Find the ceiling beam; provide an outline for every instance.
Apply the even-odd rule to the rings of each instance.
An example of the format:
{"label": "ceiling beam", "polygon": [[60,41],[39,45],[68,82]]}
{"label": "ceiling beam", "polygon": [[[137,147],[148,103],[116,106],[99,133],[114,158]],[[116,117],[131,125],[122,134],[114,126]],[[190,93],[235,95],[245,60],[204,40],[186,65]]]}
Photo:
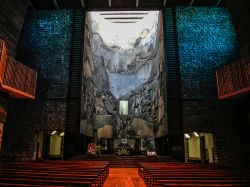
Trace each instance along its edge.
{"label": "ceiling beam", "polygon": [[81,0],[82,9],[83,8],[85,8],[85,5],[84,0]]}
{"label": "ceiling beam", "polygon": [[109,7],[111,8],[112,4],[111,0],[108,0]]}
{"label": "ceiling beam", "polygon": [[136,7],[140,6],[139,5],[139,0],[136,0]]}
{"label": "ceiling beam", "polygon": [[163,6],[164,8],[166,4],[166,0],[164,0],[163,2]]}
{"label": "ceiling beam", "polygon": [[191,0],[189,6],[192,6],[194,2],[194,0]]}
{"label": "ceiling beam", "polygon": [[218,0],[216,4],[216,6],[220,6],[218,5],[220,4],[222,0]]}
{"label": "ceiling beam", "polygon": [[57,0],[53,0],[54,3],[57,9],[61,9],[60,8],[58,4]]}

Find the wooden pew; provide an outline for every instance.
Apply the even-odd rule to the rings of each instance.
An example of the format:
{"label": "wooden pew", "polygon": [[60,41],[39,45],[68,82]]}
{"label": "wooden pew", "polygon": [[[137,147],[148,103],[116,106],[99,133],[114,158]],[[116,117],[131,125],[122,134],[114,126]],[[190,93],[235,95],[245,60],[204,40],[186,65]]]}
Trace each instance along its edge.
{"label": "wooden pew", "polygon": [[0,163],[0,185],[5,186],[60,186],[98,186],[98,187],[103,185],[108,175],[108,168],[109,162],[103,161],[92,162],[86,161],[64,161],[60,162],[56,161],[49,161],[47,162],[27,162],[5,163]]}
{"label": "wooden pew", "polygon": [[139,174],[143,179],[145,183],[149,186],[204,186],[202,185],[209,186],[245,186],[250,185],[250,170],[245,170],[243,169],[239,170],[231,168],[224,168],[213,165],[192,164],[178,163],[150,163],[144,162],[146,163],[139,163],[140,168],[139,166],[138,170]]}

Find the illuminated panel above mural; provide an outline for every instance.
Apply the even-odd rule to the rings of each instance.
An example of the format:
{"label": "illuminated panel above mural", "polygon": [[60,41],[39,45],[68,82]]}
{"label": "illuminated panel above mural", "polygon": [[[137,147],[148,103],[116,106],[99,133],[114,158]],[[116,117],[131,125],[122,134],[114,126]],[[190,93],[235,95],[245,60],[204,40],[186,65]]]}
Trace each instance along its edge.
{"label": "illuminated panel above mural", "polygon": [[[166,126],[165,101],[166,95],[164,70],[162,72],[163,62],[163,38],[159,37],[162,33],[162,16],[159,11],[125,11],[117,12],[89,12],[87,15],[85,29],[84,59],[83,72],[85,81],[83,83],[85,90],[82,94],[82,119],[81,125],[82,133],[92,137],[92,134],[85,133],[90,131],[91,127],[98,130],[98,137],[103,137],[102,132],[107,139],[107,133],[113,138],[134,138],[157,137],[162,136],[166,134]],[[113,132],[103,132],[108,130]],[[94,119],[93,124],[91,119]]]}

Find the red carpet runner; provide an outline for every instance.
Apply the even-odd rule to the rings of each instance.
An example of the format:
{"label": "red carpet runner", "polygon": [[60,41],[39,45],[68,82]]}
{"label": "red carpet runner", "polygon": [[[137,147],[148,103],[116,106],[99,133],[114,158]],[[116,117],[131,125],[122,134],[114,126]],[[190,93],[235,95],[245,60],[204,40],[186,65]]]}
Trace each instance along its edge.
{"label": "red carpet runner", "polygon": [[142,179],[138,174],[138,168],[110,168],[108,177],[105,182],[103,187],[147,187]]}

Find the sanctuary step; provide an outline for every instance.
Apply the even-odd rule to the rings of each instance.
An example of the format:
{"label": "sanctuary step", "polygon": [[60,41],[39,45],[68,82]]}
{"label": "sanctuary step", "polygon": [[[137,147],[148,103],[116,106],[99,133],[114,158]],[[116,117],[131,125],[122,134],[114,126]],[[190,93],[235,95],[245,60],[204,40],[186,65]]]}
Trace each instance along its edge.
{"label": "sanctuary step", "polygon": [[96,156],[82,155],[78,155],[74,157],[73,156],[73,160],[84,160],[103,161],[109,161],[109,167],[116,168],[133,168],[138,167],[138,162],[177,162],[176,160],[171,157],[167,156],[147,157],[149,156],[120,156],[108,155]]}

